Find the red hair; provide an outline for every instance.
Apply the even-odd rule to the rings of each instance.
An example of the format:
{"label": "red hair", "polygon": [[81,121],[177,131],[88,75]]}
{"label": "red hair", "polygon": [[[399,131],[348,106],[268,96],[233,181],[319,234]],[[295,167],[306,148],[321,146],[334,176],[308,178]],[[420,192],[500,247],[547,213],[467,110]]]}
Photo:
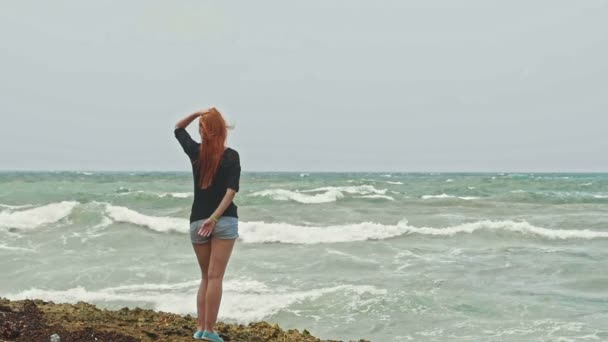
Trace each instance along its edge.
{"label": "red hair", "polygon": [[227,128],[226,123],[220,112],[216,108],[212,108],[200,117],[201,141],[199,155],[199,163],[198,167],[199,173],[199,186],[204,189],[208,188],[212,183],[219,166],[225,147],[225,143],[227,136]]}

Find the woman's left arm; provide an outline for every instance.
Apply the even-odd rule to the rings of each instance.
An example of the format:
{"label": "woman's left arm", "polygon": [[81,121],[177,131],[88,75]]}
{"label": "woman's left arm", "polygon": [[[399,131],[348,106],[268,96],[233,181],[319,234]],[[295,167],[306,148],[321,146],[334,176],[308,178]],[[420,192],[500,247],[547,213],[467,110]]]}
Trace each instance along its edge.
{"label": "woman's left arm", "polygon": [[236,194],[235,190],[233,189],[227,188],[226,193],[223,198],[218,207],[211,216],[212,217],[218,219],[221,217],[226,209],[230,204],[233,200]]}
{"label": "woman's left arm", "polygon": [[211,216],[211,217],[204,221],[204,222],[199,230],[198,234],[202,236],[210,236],[210,235],[214,228],[216,223],[213,219],[218,219],[222,216],[224,212],[233,200],[237,192],[234,189],[228,188],[222,200],[216,209]]}

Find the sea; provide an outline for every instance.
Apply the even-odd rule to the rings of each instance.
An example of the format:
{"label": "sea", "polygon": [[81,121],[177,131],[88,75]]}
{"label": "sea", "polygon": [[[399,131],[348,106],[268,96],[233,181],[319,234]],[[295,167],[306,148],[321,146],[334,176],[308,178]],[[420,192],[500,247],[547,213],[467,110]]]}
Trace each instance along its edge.
{"label": "sea", "polygon": [[[226,272],[219,320],[243,324],[263,320],[287,329],[306,329],[322,339],[389,341],[608,341],[608,174],[602,173],[300,173],[243,172],[236,200],[239,216],[239,236]],[[29,298],[71,303],[86,301],[104,308],[140,307],[195,316],[195,295],[201,276],[188,234],[193,181],[190,172],[6,172],[0,172],[0,296],[15,300]]]}

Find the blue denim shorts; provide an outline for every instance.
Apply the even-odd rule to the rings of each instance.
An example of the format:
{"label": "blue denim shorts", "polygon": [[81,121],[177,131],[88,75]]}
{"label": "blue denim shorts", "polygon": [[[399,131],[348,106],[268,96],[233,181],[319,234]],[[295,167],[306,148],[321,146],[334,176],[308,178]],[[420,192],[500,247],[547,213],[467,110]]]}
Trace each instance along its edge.
{"label": "blue denim shorts", "polygon": [[194,243],[200,244],[208,242],[210,238],[229,239],[234,239],[238,238],[238,218],[226,216],[220,217],[213,230],[210,236],[202,236],[197,233],[206,219],[198,220],[190,223],[190,232],[191,242]]}

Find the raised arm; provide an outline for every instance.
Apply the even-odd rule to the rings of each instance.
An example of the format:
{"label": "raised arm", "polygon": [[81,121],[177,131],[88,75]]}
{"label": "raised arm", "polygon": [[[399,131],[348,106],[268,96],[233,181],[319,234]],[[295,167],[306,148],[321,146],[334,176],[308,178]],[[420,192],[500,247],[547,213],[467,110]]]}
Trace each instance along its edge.
{"label": "raised arm", "polygon": [[186,130],[186,127],[195,120],[208,111],[209,110],[202,110],[191,114],[183,118],[176,123],[174,131],[175,136],[177,140],[178,140],[184,151],[190,158],[191,162],[195,161],[198,155],[198,143],[192,139]]}
{"label": "raised arm", "polygon": [[204,111],[199,111],[194,113],[193,113],[183,118],[176,123],[175,128],[185,128],[193,121],[197,119],[200,115],[204,113]]}

